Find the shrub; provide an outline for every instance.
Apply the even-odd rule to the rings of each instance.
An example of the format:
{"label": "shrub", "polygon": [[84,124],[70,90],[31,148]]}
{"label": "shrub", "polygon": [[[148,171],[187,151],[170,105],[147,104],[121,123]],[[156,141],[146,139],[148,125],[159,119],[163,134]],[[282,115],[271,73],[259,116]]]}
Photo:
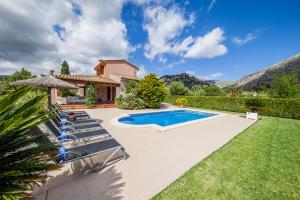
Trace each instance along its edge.
{"label": "shrub", "polygon": [[126,85],[125,88],[126,89],[126,93],[130,93],[138,95],[140,91],[140,85],[138,81],[134,80],[129,80]]}
{"label": "shrub", "polygon": [[118,96],[115,100],[116,105],[120,108],[122,107],[123,99],[123,95],[119,95],[121,96]]}
{"label": "shrub", "polygon": [[207,88],[206,86],[204,90],[205,92],[205,96],[219,96],[223,94],[222,90],[218,87],[216,86],[207,86]]}
{"label": "shrub", "polygon": [[90,108],[94,107],[96,102],[95,91],[95,89],[93,85],[91,84],[90,83],[87,87],[87,91],[86,100],[85,104]]}
{"label": "shrub", "polygon": [[187,87],[185,87],[183,83],[178,81],[175,81],[171,82],[169,90],[170,90],[171,95],[184,95],[188,94],[189,91]]}
{"label": "shrub", "polygon": [[71,90],[67,89],[61,89],[60,96],[63,97],[72,96],[76,96],[76,93]]}
{"label": "shrub", "polygon": [[165,98],[167,93],[164,85],[157,77],[154,73],[151,73],[147,75],[140,81],[140,89],[141,89],[140,93],[140,97],[144,100],[145,104],[145,107],[150,108],[159,108],[162,101],[164,101]]}
{"label": "shrub", "polygon": [[257,98],[248,98],[250,99],[246,99],[244,107],[245,108],[249,111],[252,112],[257,112],[262,111],[262,109],[264,105],[263,106],[263,101],[261,99]]}
{"label": "shrub", "polygon": [[143,109],[145,107],[145,103],[142,99],[137,97],[135,94],[129,93],[122,96],[122,95],[117,98],[116,101],[117,106],[122,109]]}
{"label": "shrub", "polygon": [[[224,111],[241,112],[245,112],[246,110],[244,106],[246,101],[249,99],[253,99],[253,97],[228,97],[224,96],[218,97],[209,97],[203,96],[199,97],[191,96],[184,96],[187,101],[186,106],[201,108],[207,109],[211,109]],[[264,108],[260,113],[262,115],[270,116],[287,118],[300,119],[300,99],[291,99],[269,98],[261,98],[262,103]],[[176,105],[176,99],[183,96],[172,96],[165,101]]]}
{"label": "shrub", "polygon": [[182,106],[184,106],[186,104],[187,100],[184,98],[177,98],[176,100],[176,104]]}

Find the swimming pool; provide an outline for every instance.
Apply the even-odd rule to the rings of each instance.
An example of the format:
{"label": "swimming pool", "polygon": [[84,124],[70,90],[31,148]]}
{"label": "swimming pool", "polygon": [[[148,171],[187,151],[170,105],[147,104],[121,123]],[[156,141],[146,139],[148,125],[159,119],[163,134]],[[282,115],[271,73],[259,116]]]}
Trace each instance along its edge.
{"label": "swimming pool", "polygon": [[118,122],[123,124],[136,126],[155,125],[161,127],[167,127],[185,123],[196,121],[211,117],[217,115],[216,113],[203,112],[199,111],[184,109],[182,110],[175,110],[156,112],[144,113],[132,114],[128,114],[130,115],[124,117],[118,118]]}

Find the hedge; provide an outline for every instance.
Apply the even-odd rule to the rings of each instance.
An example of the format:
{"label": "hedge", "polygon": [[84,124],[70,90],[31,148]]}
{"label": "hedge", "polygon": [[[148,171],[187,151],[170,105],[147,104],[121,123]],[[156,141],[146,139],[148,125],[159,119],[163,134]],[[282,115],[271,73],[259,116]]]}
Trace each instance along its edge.
{"label": "hedge", "polygon": [[[232,97],[210,96],[171,96],[166,98],[165,102],[173,104],[176,104],[176,99],[182,97],[188,100],[185,105],[189,107],[193,107],[200,108],[218,110],[222,111],[243,112],[247,111],[243,107],[246,100],[251,98],[237,97]],[[287,118],[300,119],[300,99],[291,99],[269,98],[261,98],[264,105],[263,110],[259,113],[262,115],[278,117]]]}

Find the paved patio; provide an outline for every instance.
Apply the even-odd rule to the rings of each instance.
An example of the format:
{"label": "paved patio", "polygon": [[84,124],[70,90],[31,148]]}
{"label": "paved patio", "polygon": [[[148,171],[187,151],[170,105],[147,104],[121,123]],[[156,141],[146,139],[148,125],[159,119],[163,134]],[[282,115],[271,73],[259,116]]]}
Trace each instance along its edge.
{"label": "paved patio", "polygon": [[103,170],[97,173],[85,173],[80,164],[75,163],[73,167],[67,165],[59,171],[53,172],[48,184],[38,189],[34,192],[36,199],[61,200],[85,200],[92,199],[103,200],[107,199],[114,200],[139,200],[148,199],[152,197],[175,180],[194,165],[221,147],[234,137],[239,133],[254,123],[254,121],[243,118],[233,114],[227,114],[220,117],[173,129],[164,132],[160,132],[150,127],[140,128],[123,128],[111,124],[111,119],[117,117],[122,113],[134,113],[142,111],[125,111],[114,108],[100,109],[85,110],[94,118],[100,119],[102,126],[108,130],[114,138],[125,147],[126,151],[130,156],[127,160],[122,160],[107,167]]}

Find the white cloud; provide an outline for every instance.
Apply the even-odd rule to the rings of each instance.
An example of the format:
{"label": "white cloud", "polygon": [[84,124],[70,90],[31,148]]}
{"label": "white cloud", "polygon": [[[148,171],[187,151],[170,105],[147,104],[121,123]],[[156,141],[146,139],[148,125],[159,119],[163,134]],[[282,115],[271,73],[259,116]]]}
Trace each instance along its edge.
{"label": "white cloud", "polygon": [[[76,1],[82,12],[81,16],[75,15],[72,9],[72,5],[71,1],[62,1],[58,0],[48,1],[26,0],[17,2],[5,1],[0,1],[0,69],[5,68],[7,73],[11,73],[16,68],[24,67],[31,70],[36,73],[44,73],[50,69],[55,69],[58,73],[62,59],[66,59],[69,63],[72,72],[85,74],[94,73],[93,68],[100,58],[127,58],[129,53],[134,50],[127,40],[127,32],[125,24],[121,21],[121,15],[123,4],[123,0],[108,0],[102,1],[94,0],[86,1],[80,0]],[[66,30],[62,34],[64,41],[59,38],[57,33],[53,29],[53,25],[58,25]],[[11,67],[11,71],[7,70]]]}
{"label": "white cloud", "polygon": [[159,58],[159,63],[165,64],[167,62],[167,58],[162,56]]}
{"label": "white cloud", "polygon": [[211,0],[209,5],[208,8],[208,12],[212,11],[211,10],[215,5],[217,0]]}
{"label": "white cloud", "polygon": [[257,38],[258,36],[252,33],[248,33],[244,38],[238,37],[234,37],[232,40],[233,43],[240,46],[241,45],[243,45]]}
{"label": "white cloud", "polygon": [[188,51],[190,49],[190,45],[194,42],[194,38],[191,36],[186,37],[182,42],[181,40],[181,42],[174,45],[172,51],[173,53],[178,54],[182,54],[184,52]]}
{"label": "white cloud", "polygon": [[162,6],[158,6],[154,7],[149,7],[145,9],[145,15],[144,13],[145,22],[143,28],[147,31],[148,37],[148,41],[145,46],[145,50],[144,54],[146,58],[153,60],[157,56],[161,56],[165,54],[169,54],[178,55],[182,57],[189,58],[214,58],[212,57],[223,55],[227,53],[227,47],[221,43],[225,40],[224,34],[224,30],[219,27],[215,28],[210,32],[203,36],[198,36],[194,37],[190,35],[183,39],[180,38],[182,31],[194,22],[195,18],[194,14],[190,14],[189,18],[185,17],[184,12],[178,7],[172,6],[168,9]]}
{"label": "white cloud", "polygon": [[192,76],[194,76],[200,79],[209,80],[216,80],[222,76],[223,76],[223,73],[219,72],[208,74],[204,75],[198,74],[194,71],[188,71],[190,70],[186,71],[186,73]]}
{"label": "white cloud", "polygon": [[138,73],[137,74],[138,77],[143,77],[148,73],[145,67],[144,66],[140,66],[139,69]]}
{"label": "white cloud", "polygon": [[173,62],[168,64],[169,65],[164,66],[163,69],[171,69],[175,67],[177,65],[178,65],[182,64],[186,62],[185,59],[181,58],[183,59],[181,59],[178,61]]}
{"label": "white cloud", "polygon": [[221,43],[224,41],[225,37],[223,36],[224,32],[220,27],[214,29],[210,32],[203,36],[200,36],[196,38],[194,42],[188,49],[184,55],[184,57],[189,58],[212,58],[214,57],[223,55],[227,53],[227,47]]}
{"label": "white cloud", "polygon": [[198,77],[205,80],[215,80],[221,77],[222,75],[223,77],[223,73],[219,72],[216,73],[215,73],[204,75],[199,75]]}
{"label": "white cloud", "polygon": [[194,15],[192,13],[189,18],[185,17],[183,12],[177,6],[173,6],[167,9],[162,6],[158,6],[154,7],[147,7],[144,12],[144,16],[145,22],[143,28],[147,31],[148,35],[148,41],[145,47],[145,51],[144,56],[152,60],[159,54],[166,53],[172,51],[172,47],[175,39],[178,35],[179,36],[183,29],[189,24],[193,23],[194,19]]}

